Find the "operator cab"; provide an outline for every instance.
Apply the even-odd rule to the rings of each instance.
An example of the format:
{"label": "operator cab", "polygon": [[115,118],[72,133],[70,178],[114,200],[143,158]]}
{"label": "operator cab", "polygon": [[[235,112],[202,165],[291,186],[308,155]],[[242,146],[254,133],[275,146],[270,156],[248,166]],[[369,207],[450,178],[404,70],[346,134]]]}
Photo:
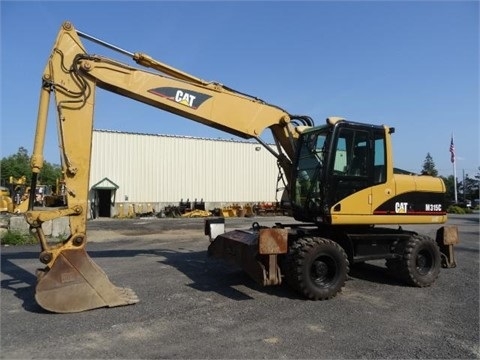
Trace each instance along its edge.
{"label": "operator cab", "polygon": [[[298,144],[299,148],[293,175],[292,200],[292,208],[294,217],[299,220],[320,223],[330,223],[331,210],[339,211],[340,201],[354,193],[366,188],[385,182],[387,176],[386,131],[383,126],[365,125],[336,118],[327,120],[327,124],[305,130],[300,136]],[[394,131],[393,127],[390,132]]]}

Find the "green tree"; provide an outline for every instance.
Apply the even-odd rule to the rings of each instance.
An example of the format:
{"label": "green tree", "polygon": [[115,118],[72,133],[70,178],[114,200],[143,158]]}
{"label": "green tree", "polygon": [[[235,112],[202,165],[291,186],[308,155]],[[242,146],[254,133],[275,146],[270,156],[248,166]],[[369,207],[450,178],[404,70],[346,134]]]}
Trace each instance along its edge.
{"label": "green tree", "polygon": [[59,165],[50,163],[45,161],[38,180],[40,184],[54,186],[56,185],[56,180],[60,178],[61,176],[61,168]]}
{"label": "green tree", "polygon": [[[453,203],[455,199],[454,188],[454,177],[455,176],[451,175],[447,177],[441,177],[445,184],[446,190],[445,198],[447,203],[448,204],[449,204]],[[457,180],[457,184],[458,186],[458,182]]]}
{"label": "green tree", "polygon": [[438,176],[438,172],[435,167],[435,164],[431,155],[429,154],[431,153],[427,153],[425,160],[424,160],[421,172],[422,175]]}
{"label": "green tree", "polygon": [[[27,150],[23,147],[19,147],[17,153],[1,159],[0,164],[1,179],[1,184],[7,185],[10,177],[18,178],[25,176],[27,180],[27,184],[31,182],[31,178],[30,157]],[[38,180],[39,184],[55,186],[56,182],[56,179],[61,177],[61,167],[58,165],[49,163],[45,161],[41,172],[39,175]]]}
{"label": "green tree", "polygon": [[[475,199],[479,197],[479,188],[480,176],[480,172],[479,172],[472,178],[467,174],[466,174],[464,179],[463,180],[460,184],[459,189],[461,192],[465,200],[471,200]],[[478,170],[480,171],[480,166]]]}
{"label": "green tree", "polygon": [[7,157],[2,159],[0,165],[1,179],[1,183],[5,185],[8,183],[10,176],[17,178],[24,176],[27,178],[27,182],[30,182],[31,178],[31,171],[29,163],[30,159],[28,152],[24,147],[20,147],[16,154]]}

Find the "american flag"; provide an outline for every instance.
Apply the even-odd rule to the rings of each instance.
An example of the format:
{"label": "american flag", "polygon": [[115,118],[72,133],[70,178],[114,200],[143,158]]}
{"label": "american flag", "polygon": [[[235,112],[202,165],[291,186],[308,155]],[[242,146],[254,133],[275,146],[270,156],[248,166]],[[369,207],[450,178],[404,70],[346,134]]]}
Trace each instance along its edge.
{"label": "american flag", "polygon": [[453,134],[451,138],[450,146],[449,150],[451,154],[451,162],[454,163],[455,161],[455,149],[454,145]]}

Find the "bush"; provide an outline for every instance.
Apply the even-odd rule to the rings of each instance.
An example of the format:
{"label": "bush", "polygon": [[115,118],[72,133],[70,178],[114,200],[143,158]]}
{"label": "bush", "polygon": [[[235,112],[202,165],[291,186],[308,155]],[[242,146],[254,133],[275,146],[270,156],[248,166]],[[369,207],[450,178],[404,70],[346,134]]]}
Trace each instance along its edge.
{"label": "bush", "polygon": [[447,208],[447,213],[458,214],[465,214],[465,209],[459,206],[453,205],[452,205]]}
{"label": "bush", "polygon": [[36,244],[38,243],[36,239],[33,235],[29,234],[27,234],[17,231],[12,231],[10,230],[2,237],[1,242],[2,245],[19,245]]}
{"label": "bush", "polygon": [[460,203],[456,204],[454,204],[449,206],[447,209],[447,213],[458,214],[472,214],[475,209],[474,209],[464,206],[464,204]]}
{"label": "bush", "polygon": [[455,205],[450,205],[447,209],[447,213],[458,214],[463,214],[472,213],[472,209],[471,211],[470,209]]}

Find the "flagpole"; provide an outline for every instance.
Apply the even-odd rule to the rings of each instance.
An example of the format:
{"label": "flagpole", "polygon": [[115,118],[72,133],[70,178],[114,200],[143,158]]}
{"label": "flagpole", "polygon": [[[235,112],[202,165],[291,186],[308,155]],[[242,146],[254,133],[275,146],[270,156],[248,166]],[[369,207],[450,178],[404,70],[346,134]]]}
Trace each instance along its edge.
{"label": "flagpole", "polygon": [[456,160],[454,160],[453,164],[454,182],[454,195],[456,205],[458,203],[457,188],[457,182],[456,165]]}
{"label": "flagpole", "polygon": [[451,157],[451,161],[453,166],[454,184],[454,194],[455,204],[459,203],[458,202],[457,189],[457,183],[456,164],[456,160],[454,144],[454,136],[452,131],[451,143],[450,147]]}

